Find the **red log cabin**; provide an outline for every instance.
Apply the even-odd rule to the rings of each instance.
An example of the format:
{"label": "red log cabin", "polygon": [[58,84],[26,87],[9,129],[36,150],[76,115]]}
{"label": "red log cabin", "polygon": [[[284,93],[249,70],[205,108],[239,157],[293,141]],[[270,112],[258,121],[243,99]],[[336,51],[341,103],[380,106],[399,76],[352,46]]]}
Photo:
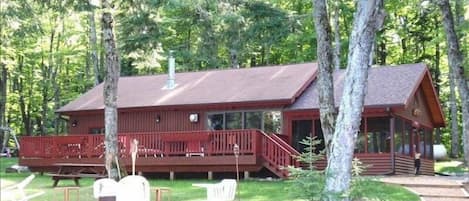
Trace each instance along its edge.
{"label": "red log cabin", "polygon": [[[318,70],[316,62],[299,64],[238,69],[217,70],[200,72],[176,73],[174,80],[165,75],[123,77],[119,79],[118,94],[118,137],[121,163],[130,168],[130,141],[136,138],[139,142],[136,170],[143,172],[169,173],[172,179],[176,173],[208,173],[209,177],[216,173],[236,171],[234,149],[235,145],[239,146],[239,169],[246,175],[266,170],[282,178],[288,175],[282,167],[300,165],[293,156],[304,150],[299,141],[310,135],[323,139],[319,120],[317,74]],[[421,174],[433,175],[433,129],[445,125],[441,107],[432,82],[430,73],[425,64],[410,64],[406,65],[374,67],[370,69],[361,129],[356,143],[355,154],[363,163],[370,165],[365,174],[408,174],[413,172],[413,153],[420,152],[422,156]],[[68,121],[69,133],[65,135],[21,138],[20,164],[25,165],[36,171],[50,171],[52,163],[103,163],[104,122],[103,83],[61,108],[57,112]],[[334,82],[336,101],[340,99],[345,73],[344,69],[334,73]],[[325,161],[317,166],[324,167]]]}

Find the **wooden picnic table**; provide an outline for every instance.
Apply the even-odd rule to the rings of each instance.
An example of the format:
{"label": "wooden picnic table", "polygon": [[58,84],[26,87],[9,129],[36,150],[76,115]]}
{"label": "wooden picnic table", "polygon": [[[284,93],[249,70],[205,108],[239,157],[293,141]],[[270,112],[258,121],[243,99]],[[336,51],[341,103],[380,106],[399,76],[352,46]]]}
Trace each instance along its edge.
{"label": "wooden picnic table", "polygon": [[79,186],[79,179],[84,177],[93,178],[97,179],[106,177],[105,172],[105,164],[77,163],[56,163],[52,165],[58,167],[58,171],[56,173],[52,173],[46,174],[52,177],[52,180],[54,180],[53,187],[57,187],[59,180],[69,179],[73,179],[76,186]]}

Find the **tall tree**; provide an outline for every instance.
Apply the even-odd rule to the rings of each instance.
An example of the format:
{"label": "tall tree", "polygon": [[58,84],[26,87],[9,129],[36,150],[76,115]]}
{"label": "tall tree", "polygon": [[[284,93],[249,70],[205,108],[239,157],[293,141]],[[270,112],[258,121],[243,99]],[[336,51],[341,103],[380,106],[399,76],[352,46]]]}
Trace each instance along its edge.
{"label": "tall tree", "polygon": [[461,98],[463,128],[463,130],[464,161],[466,166],[469,166],[469,88],[466,82],[463,65],[464,59],[460,48],[459,41],[458,37],[455,31],[453,13],[452,15],[451,7],[448,0],[438,0],[437,3],[442,13],[443,19],[443,25],[446,33],[447,47],[448,60],[456,86],[457,86],[459,94]]}
{"label": "tall tree", "polygon": [[314,0],[314,21],[317,38],[317,52],[319,71],[318,79],[319,91],[320,115],[321,126],[325,142],[327,156],[330,152],[330,144],[334,130],[336,115],[336,110],[334,101],[333,70],[332,57],[333,59],[331,40],[331,30],[328,17],[327,8],[327,4],[325,0]]}
{"label": "tall tree", "polygon": [[[6,114],[7,92],[7,70],[6,65],[3,61],[3,56],[4,54],[2,50],[3,50],[3,40],[4,36],[3,31],[5,15],[3,10],[3,6],[4,7],[2,2],[0,2],[0,55],[0,127],[5,127],[6,119],[5,114]],[[0,141],[2,141],[4,131],[0,129]],[[1,146],[0,144],[0,150],[3,150],[3,142]]]}
{"label": "tall tree", "polygon": [[334,8],[333,20],[334,38],[334,65],[336,70],[340,69],[340,62],[341,46],[340,27],[339,19],[340,15],[340,8],[341,0],[337,0],[332,4],[334,4],[333,8]]}
{"label": "tall tree", "polygon": [[[357,138],[357,134],[360,129],[361,118],[367,84],[368,70],[370,66],[370,55],[375,38],[376,32],[382,25],[385,17],[382,0],[359,0],[357,3],[357,9],[355,13],[352,32],[350,37],[349,52],[346,75],[344,82],[344,87],[334,133],[330,147],[330,153],[328,156],[328,164],[326,170],[326,182],[323,200],[342,200],[341,196],[349,190],[351,178],[351,169],[355,143]],[[348,198],[343,198],[343,200],[348,200]]]}
{"label": "tall tree", "polygon": [[97,38],[95,20],[95,8],[93,4],[92,6],[91,0],[89,0],[89,12],[88,16],[89,24],[89,44],[90,52],[89,59],[93,69],[94,81],[94,86],[98,85],[101,81],[100,82],[99,71],[99,62],[97,44]]}
{"label": "tall tree", "polygon": [[[458,120],[458,103],[456,97],[456,92],[455,87],[456,89],[454,78],[452,71],[452,68],[449,68],[450,96],[450,105],[451,127],[451,157],[456,158],[459,156],[460,138]],[[456,14],[455,26],[457,27],[461,26],[464,17],[461,17],[464,9],[461,0],[456,0],[455,3],[455,16]]]}
{"label": "tall tree", "polygon": [[113,20],[111,3],[106,0],[102,0],[103,13],[102,16],[103,34],[105,54],[105,60],[106,72],[103,91],[105,110],[105,161],[109,176],[114,179],[118,180],[118,154],[117,123],[118,119],[117,106],[117,98],[118,82],[120,74],[120,62],[113,30]]}

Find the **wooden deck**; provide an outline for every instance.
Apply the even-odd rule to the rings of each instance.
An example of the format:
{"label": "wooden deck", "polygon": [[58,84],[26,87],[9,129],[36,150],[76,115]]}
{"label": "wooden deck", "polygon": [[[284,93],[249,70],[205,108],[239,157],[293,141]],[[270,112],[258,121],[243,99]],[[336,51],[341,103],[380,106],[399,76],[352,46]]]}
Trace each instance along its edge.
{"label": "wooden deck", "polygon": [[[118,136],[120,160],[129,171],[131,166],[130,153],[130,142],[134,139],[139,140],[138,156],[136,167],[137,171],[150,172],[236,172],[234,149],[233,148],[236,143],[239,147],[239,171],[257,172],[265,167],[280,177],[287,177],[287,172],[280,167],[299,165],[292,155],[297,155],[297,152],[279,138],[273,137],[258,130],[227,130],[223,131],[170,132],[162,133],[123,133]],[[28,166],[34,171],[57,171],[52,164],[57,163],[103,163],[104,135],[87,135],[52,136],[36,137],[22,137],[21,142],[20,164]],[[194,146],[199,146],[198,151],[204,154],[187,154],[194,152]]]}
{"label": "wooden deck", "polygon": [[[226,130],[222,131],[210,131],[150,133],[123,133],[118,136],[119,145],[120,163],[124,165],[127,170],[131,170],[130,143],[133,139],[139,140],[138,157],[135,170],[143,172],[167,173],[190,172],[236,172],[236,158],[233,152],[234,144],[239,144],[239,172],[258,172],[264,167],[282,179],[287,177],[288,173],[283,167],[300,165],[293,156],[300,154],[279,136],[266,134],[259,130]],[[104,163],[104,135],[83,135],[55,136],[31,137],[22,137],[20,143],[22,148],[20,154],[20,165],[28,166],[32,171],[49,172],[56,172],[57,168],[52,164],[61,163],[87,163],[91,164]],[[402,174],[410,174],[413,170],[413,159],[409,156],[395,155],[393,161],[391,153],[378,153],[374,154],[354,154],[366,165],[370,165],[364,174],[369,175]],[[433,175],[433,160],[422,159],[421,173],[428,175]],[[319,160],[316,165],[320,169],[324,169],[326,165],[326,160]],[[187,154],[196,152],[196,154]]]}

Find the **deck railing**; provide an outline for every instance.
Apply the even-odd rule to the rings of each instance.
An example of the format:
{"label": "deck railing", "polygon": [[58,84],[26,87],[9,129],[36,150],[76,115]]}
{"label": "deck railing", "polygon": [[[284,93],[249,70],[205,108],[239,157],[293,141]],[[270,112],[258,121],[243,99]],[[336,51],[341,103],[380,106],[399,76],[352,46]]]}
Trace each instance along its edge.
{"label": "deck railing", "polygon": [[[128,157],[130,153],[130,144],[133,139],[139,140],[138,155],[152,155],[156,157],[165,156],[185,156],[192,153],[203,154],[207,156],[226,155],[233,155],[233,145],[238,143],[239,147],[240,155],[255,155],[259,131],[255,130],[226,130],[222,131],[201,131],[179,132],[168,132],[120,133],[118,136],[118,146],[120,157]],[[102,157],[105,149],[104,142],[104,135],[97,135],[86,134],[82,135],[22,137],[20,143],[22,149],[20,153],[20,157],[25,158],[91,158]]]}
{"label": "deck railing", "polygon": [[[275,136],[266,134],[259,130],[252,129],[249,130],[196,131],[178,132],[156,132],[134,133],[120,133],[118,136],[118,148],[120,157],[125,158],[130,156],[130,147],[131,143],[135,138],[139,143],[137,154],[140,157],[153,157],[157,158],[178,157],[184,157],[198,155],[206,157],[217,156],[225,156],[234,155],[233,147],[237,143],[239,147],[239,154],[242,156],[253,156],[257,160],[262,159],[262,164],[281,177],[287,177],[287,172],[283,167],[299,165],[294,156],[299,154],[281,139]],[[35,158],[54,159],[81,158],[103,158],[105,149],[104,135],[97,135],[85,134],[83,135],[52,136],[22,137],[20,141],[21,148],[20,155],[21,159],[31,159]]]}

